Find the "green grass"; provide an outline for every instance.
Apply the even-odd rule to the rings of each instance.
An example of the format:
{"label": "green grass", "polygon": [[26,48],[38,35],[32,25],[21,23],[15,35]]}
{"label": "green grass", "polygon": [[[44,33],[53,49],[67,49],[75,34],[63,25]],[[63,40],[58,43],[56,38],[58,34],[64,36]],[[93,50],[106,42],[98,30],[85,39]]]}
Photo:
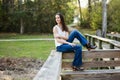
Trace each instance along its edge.
{"label": "green grass", "polygon": [[55,41],[24,41],[26,42],[22,41],[24,42],[0,42],[0,57],[25,57],[36,58],[44,60],[46,60],[52,49],[55,49],[54,42]]}
{"label": "green grass", "polygon": [[51,34],[26,34],[22,35],[14,33],[0,33],[0,39],[26,39],[39,38],[53,38],[53,35]]}

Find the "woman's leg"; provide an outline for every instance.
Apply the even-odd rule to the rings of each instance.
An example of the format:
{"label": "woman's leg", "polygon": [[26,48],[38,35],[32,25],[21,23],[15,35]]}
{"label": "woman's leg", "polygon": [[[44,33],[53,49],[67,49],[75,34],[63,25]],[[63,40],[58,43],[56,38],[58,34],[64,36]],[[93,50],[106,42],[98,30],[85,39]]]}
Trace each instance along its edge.
{"label": "woman's leg", "polygon": [[87,40],[79,31],[75,30],[73,30],[70,34],[68,40],[67,41],[69,42],[73,42],[74,39],[77,38],[81,44],[87,48],[88,50],[93,49],[94,49],[98,46],[94,46],[90,44]]}
{"label": "woman's leg", "polygon": [[77,45],[73,48],[75,48],[75,54],[74,59],[72,65],[73,66],[80,67],[82,64],[82,47],[79,45]]}
{"label": "woman's leg", "polygon": [[74,51],[75,53],[74,59],[72,65],[73,66],[80,67],[82,64],[82,47],[80,45],[72,46],[67,44],[63,44],[63,45],[57,47],[57,51],[63,52],[67,52]]}
{"label": "woman's leg", "polygon": [[76,37],[82,45],[85,46],[87,43],[88,45],[88,42],[86,38],[78,31],[77,30],[73,30],[70,34],[68,40],[66,41],[70,42],[74,42],[73,41]]}

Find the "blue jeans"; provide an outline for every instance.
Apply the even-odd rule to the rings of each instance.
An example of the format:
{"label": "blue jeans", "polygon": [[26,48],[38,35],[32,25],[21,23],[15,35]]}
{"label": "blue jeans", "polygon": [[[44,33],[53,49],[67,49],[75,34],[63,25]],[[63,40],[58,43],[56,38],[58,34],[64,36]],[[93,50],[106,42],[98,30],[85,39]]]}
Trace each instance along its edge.
{"label": "blue jeans", "polygon": [[[65,53],[66,52],[75,52],[74,60],[73,61],[72,66],[80,67],[82,64],[82,46],[80,45],[72,46],[68,44],[63,44],[59,46],[57,46],[56,50],[57,48],[57,51]],[[70,34],[68,40],[67,41],[72,43],[75,38],[77,38],[82,45],[85,46],[88,42],[84,36],[78,31],[77,30],[73,30]]]}

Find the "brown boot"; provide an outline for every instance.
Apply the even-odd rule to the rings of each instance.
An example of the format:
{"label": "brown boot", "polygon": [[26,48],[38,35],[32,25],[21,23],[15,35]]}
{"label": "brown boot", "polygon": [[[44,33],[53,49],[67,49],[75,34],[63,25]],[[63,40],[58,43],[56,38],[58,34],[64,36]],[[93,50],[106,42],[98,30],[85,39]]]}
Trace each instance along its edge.
{"label": "brown boot", "polygon": [[72,66],[73,71],[83,71],[84,69],[85,68],[81,67]]}
{"label": "brown boot", "polygon": [[96,44],[95,46],[90,44],[89,42],[87,45],[86,43],[86,47],[88,50],[89,52],[92,48],[93,49],[97,48]]}

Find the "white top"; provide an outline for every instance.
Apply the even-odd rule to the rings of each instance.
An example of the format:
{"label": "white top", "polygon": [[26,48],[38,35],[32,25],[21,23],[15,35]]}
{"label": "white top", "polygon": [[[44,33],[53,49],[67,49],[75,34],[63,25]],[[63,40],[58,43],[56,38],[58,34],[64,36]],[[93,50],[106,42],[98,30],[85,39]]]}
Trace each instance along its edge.
{"label": "white top", "polygon": [[[57,25],[54,26],[58,29],[57,30],[59,35],[61,36],[65,36],[65,31],[62,31],[60,27]],[[57,42],[56,38],[54,38],[55,40],[55,45],[56,47],[62,45],[62,43]]]}

